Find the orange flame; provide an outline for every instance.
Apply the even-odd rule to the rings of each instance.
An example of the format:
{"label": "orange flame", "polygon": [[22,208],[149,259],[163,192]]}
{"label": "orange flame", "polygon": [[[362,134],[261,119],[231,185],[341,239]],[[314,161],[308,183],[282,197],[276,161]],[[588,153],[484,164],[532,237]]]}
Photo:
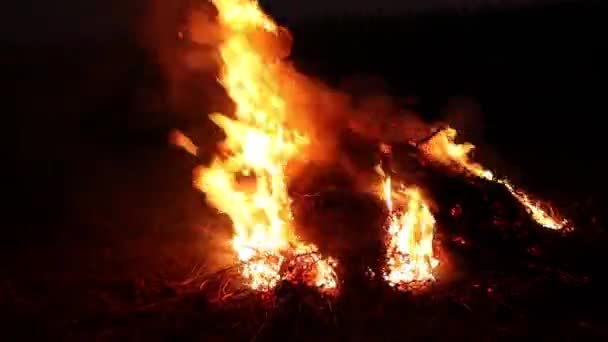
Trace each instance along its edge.
{"label": "orange flame", "polygon": [[497,178],[491,171],[486,169],[481,165],[470,160],[469,154],[476,147],[469,143],[458,144],[454,142],[458,132],[455,129],[448,127],[440,131],[421,147],[426,156],[435,161],[445,165],[459,168],[465,172],[484,179],[500,184],[506,188],[512,195],[525,209],[537,223],[548,229],[560,230],[568,224],[567,220],[562,218],[555,212],[551,208],[548,204],[540,201],[531,199],[529,195],[518,189],[505,178]]}
{"label": "orange flame", "polygon": [[434,279],[433,270],[439,265],[439,260],[433,257],[433,241],[435,220],[419,189],[415,187],[406,187],[401,183],[394,192],[390,176],[385,176],[381,169],[377,169],[384,178],[382,191],[384,200],[389,211],[388,228],[388,235],[386,247],[386,254],[387,260],[384,278],[392,286],[401,287],[413,283],[418,283]]}
{"label": "orange flame", "polygon": [[170,134],[169,139],[170,143],[176,146],[181,148],[193,156],[197,156],[198,152],[198,147],[193,143],[191,139],[178,130],[173,130]]}
{"label": "orange flame", "polygon": [[[210,119],[225,131],[226,139],[222,145],[224,154],[215,158],[209,166],[197,168],[194,173],[194,186],[206,193],[208,202],[231,218],[234,230],[232,245],[242,265],[241,274],[252,289],[261,290],[270,290],[282,280],[299,281],[328,291],[337,288],[336,261],[330,258],[322,258],[314,245],[302,243],[294,233],[293,220],[286,184],[286,167],[289,161],[293,160],[308,142],[306,137],[286,126],[286,99],[281,96],[280,72],[281,60],[268,45],[254,44],[259,33],[267,32],[270,39],[276,38],[279,28],[259,7],[255,0],[212,0],[219,12],[219,21],[224,39],[219,47],[224,67],[219,80],[236,105],[235,120],[222,114],[211,114]],[[181,133],[174,133],[171,140],[191,153],[196,154],[196,146]]]}

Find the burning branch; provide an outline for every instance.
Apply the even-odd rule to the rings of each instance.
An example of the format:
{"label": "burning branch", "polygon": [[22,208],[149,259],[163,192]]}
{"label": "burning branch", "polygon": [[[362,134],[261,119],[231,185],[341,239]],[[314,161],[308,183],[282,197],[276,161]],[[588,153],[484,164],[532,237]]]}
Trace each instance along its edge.
{"label": "burning branch", "polygon": [[518,201],[537,223],[546,228],[555,230],[559,230],[563,228],[568,224],[568,220],[562,218],[549,207],[546,203],[533,199],[522,190],[517,188],[505,178],[497,178],[492,171],[486,169],[480,164],[470,160],[469,154],[476,147],[469,143],[458,144],[454,141],[457,135],[456,129],[447,127],[440,130],[433,135],[420,146],[422,153],[428,158],[435,162],[451,167],[456,167],[466,173],[501,185]]}

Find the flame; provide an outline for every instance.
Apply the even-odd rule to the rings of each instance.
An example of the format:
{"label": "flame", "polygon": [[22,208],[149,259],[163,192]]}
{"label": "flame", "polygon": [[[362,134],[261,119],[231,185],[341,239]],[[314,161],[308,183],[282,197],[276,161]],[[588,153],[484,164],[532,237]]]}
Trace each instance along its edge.
{"label": "flame", "polygon": [[170,134],[169,139],[171,144],[181,148],[190,154],[194,156],[198,156],[198,147],[192,142],[193,141],[179,130],[173,130]]}
{"label": "flame", "polygon": [[513,197],[519,202],[537,223],[548,229],[560,230],[568,224],[568,220],[561,218],[547,203],[537,200],[532,199],[528,194],[517,188],[505,178],[497,178],[491,171],[486,169],[478,163],[471,161],[469,155],[475,146],[469,143],[458,144],[454,142],[458,132],[450,126],[441,130],[421,147],[426,156],[439,163],[460,168],[465,172],[501,185],[510,192]]}
{"label": "flame", "polygon": [[435,220],[419,189],[415,187],[407,187],[401,184],[394,191],[390,176],[387,176],[379,169],[384,178],[382,185],[383,198],[389,211],[388,228],[388,236],[386,246],[386,268],[384,274],[385,279],[390,285],[399,287],[413,283],[418,283],[434,279],[433,270],[439,265],[439,260],[433,257],[433,241]]}
{"label": "flame", "polygon": [[[262,32],[277,34],[279,28],[259,7],[258,2],[247,0],[214,0],[224,38],[219,48],[223,63],[223,69],[219,80],[236,105],[234,119],[218,113],[210,115],[211,120],[225,131],[226,138],[222,145],[222,153],[213,160],[209,166],[197,168],[194,173],[194,186],[205,193],[210,204],[229,216],[233,224],[234,234],[231,245],[242,265],[241,274],[251,288],[257,290],[270,290],[282,280],[299,281],[326,290],[336,289],[337,285],[335,269],[337,265],[336,260],[321,257],[316,246],[301,242],[294,233],[293,220],[286,184],[286,168],[289,161],[295,158],[308,141],[305,136],[286,126],[286,99],[281,96],[279,78],[280,60],[270,48],[255,43],[253,37]],[[195,155],[197,150],[192,142],[180,133],[174,133],[171,140],[191,153]]]}

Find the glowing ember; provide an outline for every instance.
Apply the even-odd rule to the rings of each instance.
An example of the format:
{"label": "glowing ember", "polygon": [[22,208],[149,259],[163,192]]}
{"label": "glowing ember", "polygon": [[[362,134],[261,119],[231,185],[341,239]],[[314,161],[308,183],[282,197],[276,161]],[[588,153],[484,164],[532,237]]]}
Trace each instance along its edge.
{"label": "glowing ember", "polygon": [[387,261],[384,276],[390,285],[399,287],[413,283],[418,283],[434,279],[433,269],[439,265],[439,260],[433,257],[433,240],[435,220],[419,190],[414,187],[406,187],[400,184],[394,192],[391,178],[385,175],[383,183],[383,196],[389,212],[387,246]]}
{"label": "glowing ember", "polygon": [[469,153],[474,149],[474,145],[468,143],[458,144],[454,141],[457,135],[456,129],[448,127],[439,132],[421,147],[426,156],[435,161],[450,166],[454,166],[462,169],[466,172],[485,179],[502,185],[512,194],[538,224],[550,229],[559,230],[563,228],[568,224],[567,220],[560,218],[558,214],[554,212],[548,204],[540,201],[531,199],[529,195],[518,189],[514,186],[506,179],[497,178],[492,172],[486,169],[481,165],[470,160]]}
{"label": "glowing ember", "polygon": [[[293,220],[286,184],[286,168],[289,161],[294,159],[308,142],[307,138],[286,126],[286,99],[282,97],[279,79],[280,60],[269,44],[254,44],[260,33],[268,33],[267,39],[277,39],[278,26],[263,13],[255,1],[247,0],[213,0],[219,12],[219,21],[223,34],[223,40],[219,48],[223,63],[223,68],[220,81],[236,105],[235,120],[222,114],[212,114],[211,119],[225,131],[226,139],[222,145],[223,155],[215,158],[208,167],[200,167],[195,171],[194,186],[206,194],[208,202],[231,218],[234,229],[232,246],[242,264],[241,273],[251,288],[258,290],[270,290],[282,280],[302,282],[325,290],[337,288],[336,261],[329,258],[321,258],[316,247],[299,241],[293,230]],[[174,134],[174,141],[192,153],[196,151],[193,144],[182,135]]]}

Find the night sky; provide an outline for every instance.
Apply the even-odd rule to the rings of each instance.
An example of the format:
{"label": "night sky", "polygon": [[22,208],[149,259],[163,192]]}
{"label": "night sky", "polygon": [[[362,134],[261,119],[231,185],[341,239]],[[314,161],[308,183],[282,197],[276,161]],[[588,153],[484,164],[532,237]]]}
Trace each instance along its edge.
{"label": "night sky", "polygon": [[[53,1],[33,0],[26,1],[6,0],[0,13],[0,40],[26,41],[31,40],[57,40],[81,37],[107,38],[125,31],[133,24],[133,18],[152,0],[57,0]],[[448,8],[472,8],[482,6],[511,6],[515,4],[546,2],[555,2],[560,0],[259,0],[264,4],[276,15],[300,18],[311,16],[361,14],[384,12],[407,12]]]}
{"label": "night sky", "polygon": [[260,0],[261,3],[266,4],[274,11],[281,15],[294,16],[360,14],[374,13],[380,11],[389,13],[394,12],[410,12],[454,8],[458,9],[465,8],[475,8],[485,6],[499,7],[520,5],[525,4],[555,2],[559,0],[444,0],[288,0]]}

